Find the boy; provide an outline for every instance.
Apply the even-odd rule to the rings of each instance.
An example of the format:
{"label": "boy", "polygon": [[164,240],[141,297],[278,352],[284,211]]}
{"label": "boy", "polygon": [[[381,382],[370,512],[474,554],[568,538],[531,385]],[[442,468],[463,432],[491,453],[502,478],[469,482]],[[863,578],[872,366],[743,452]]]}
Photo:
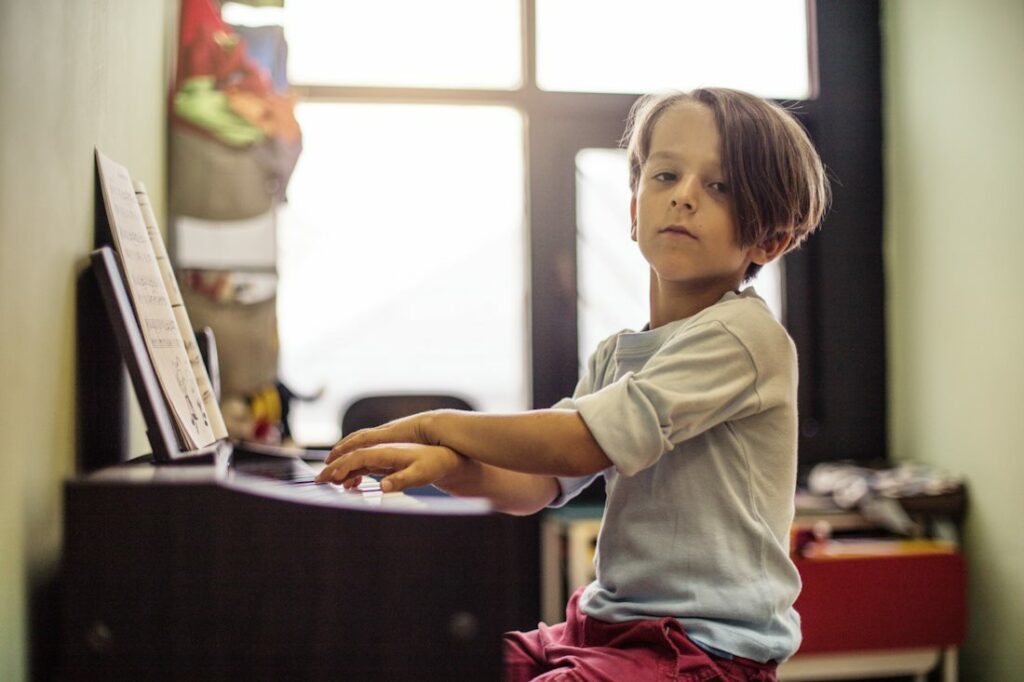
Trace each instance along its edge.
{"label": "boy", "polygon": [[345,437],[332,451],[319,480],[355,485],[363,474],[384,474],[382,490],[397,490],[430,482],[456,495],[488,496],[499,510],[522,515],[567,502],[599,474],[606,478],[607,501],[595,559],[597,579],[571,597],[565,624],[506,635],[506,679],[758,679],[775,679],[775,665],[795,652],[800,642],[799,619],[792,607],[801,583],[788,554],[788,533],[793,514],[797,437],[795,348],[754,291],[739,289],[761,266],[797,246],[821,222],[829,197],[821,161],[800,125],[783,109],[746,93],[718,88],[642,98],[633,108],[625,137],[630,167],[632,236],[650,267],[650,323],[643,331],[617,333],[599,345],[573,395],[550,408],[505,416],[445,411],[417,415]]}

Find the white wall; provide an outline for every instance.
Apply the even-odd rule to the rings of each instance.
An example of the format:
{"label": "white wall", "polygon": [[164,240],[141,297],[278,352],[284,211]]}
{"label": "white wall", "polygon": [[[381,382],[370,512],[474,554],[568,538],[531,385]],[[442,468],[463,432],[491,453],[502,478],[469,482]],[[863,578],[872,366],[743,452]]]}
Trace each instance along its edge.
{"label": "white wall", "polygon": [[963,680],[1024,680],[1024,332],[1024,302],[1020,285],[1024,268],[1024,3],[1020,0],[890,0],[884,4],[885,90],[887,317],[889,332],[891,449],[895,457],[929,462],[967,476],[970,500],[964,539],[970,567],[970,624],[961,664]]}

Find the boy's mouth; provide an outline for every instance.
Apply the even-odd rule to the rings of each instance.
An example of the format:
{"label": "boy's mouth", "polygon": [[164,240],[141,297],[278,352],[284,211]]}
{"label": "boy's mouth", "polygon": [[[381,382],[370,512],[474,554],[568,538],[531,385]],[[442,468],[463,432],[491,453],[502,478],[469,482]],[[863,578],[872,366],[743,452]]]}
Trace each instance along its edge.
{"label": "boy's mouth", "polygon": [[659,231],[663,233],[670,233],[688,237],[696,240],[698,238],[685,227],[680,225],[670,225]]}

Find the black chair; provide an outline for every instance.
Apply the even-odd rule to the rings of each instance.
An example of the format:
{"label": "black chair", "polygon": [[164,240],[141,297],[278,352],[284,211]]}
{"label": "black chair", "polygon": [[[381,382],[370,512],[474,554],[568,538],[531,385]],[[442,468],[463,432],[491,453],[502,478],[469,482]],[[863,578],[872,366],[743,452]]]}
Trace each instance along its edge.
{"label": "black chair", "polygon": [[[436,394],[383,394],[365,396],[355,400],[344,409],[341,419],[342,435],[345,436],[361,429],[375,427],[396,419],[421,412],[439,409],[453,409],[473,411],[474,407],[464,399],[452,395]],[[408,495],[444,495],[445,493],[432,486],[423,486],[404,490]]]}

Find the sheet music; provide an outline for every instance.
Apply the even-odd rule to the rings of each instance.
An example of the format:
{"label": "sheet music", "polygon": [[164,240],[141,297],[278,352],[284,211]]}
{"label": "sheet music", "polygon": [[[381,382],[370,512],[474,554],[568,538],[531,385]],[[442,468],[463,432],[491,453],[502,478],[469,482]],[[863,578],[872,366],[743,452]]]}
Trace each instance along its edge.
{"label": "sheet music", "polygon": [[182,298],[154,212],[144,185],[141,181],[133,181],[135,193],[165,287],[186,351],[215,438],[220,439],[226,438],[228,434],[207,370],[196,342],[195,335]]}
{"label": "sheet music", "polygon": [[156,373],[186,447],[192,449],[204,447],[216,441],[171,304],[135,192],[131,177],[126,169],[96,150],[99,179],[115,245],[120,254],[125,276],[146,345],[154,364]]}

